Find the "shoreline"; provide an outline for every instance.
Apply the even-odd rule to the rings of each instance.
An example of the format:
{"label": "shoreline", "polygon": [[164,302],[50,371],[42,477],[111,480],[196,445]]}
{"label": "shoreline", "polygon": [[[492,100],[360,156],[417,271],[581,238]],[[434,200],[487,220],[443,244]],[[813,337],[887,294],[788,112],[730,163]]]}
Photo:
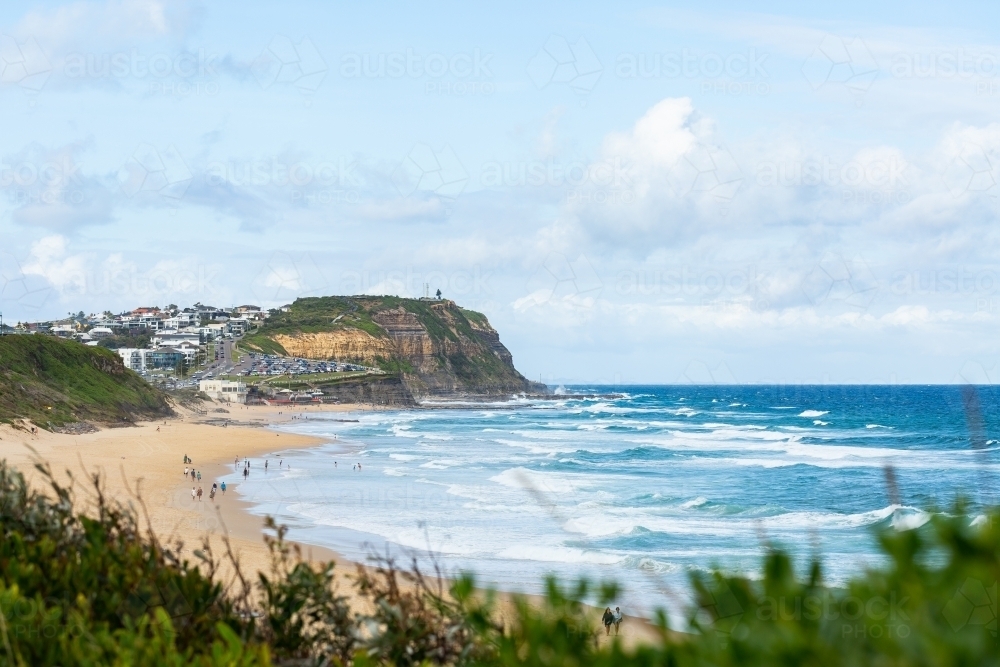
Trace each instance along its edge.
{"label": "shoreline", "polygon": [[[294,449],[307,449],[334,442],[330,439],[294,434],[271,427],[294,422],[298,416],[313,413],[365,413],[374,411],[367,405],[350,404],[314,406],[235,406],[222,408],[213,402],[205,411],[176,407],[177,416],[158,422],[141,422],[132,427],[106,429],[84,434],[59,434],[40,430],[35,435],[0,424],[0,456],[34,484],[38,477],[30,447],[37,451],[37,458],[48,463],[57,482],[69,484],[65,471],[70,469],[79,512],[87,510],[93,494],[89,476],[99,472],[107,497],[135,506],[144,527],[147,519],[133,494],[140,493],[151,528],[163,544],[176,549],[181,556],[194,562],[194,552],[207,540],[215,557],[221,560],[220,579],[225,586],[237,585],[236,572],[225,557],[225,540],[227,536],[245,580],[256,581],[256,572],[270,571],[270,556],[264,541],[264,518],[252,512],[253,503],[242,498],[237,491],[240,482],[229,484],[226,495],[219,493],[213,503],[207,499],[212,482],[237,472],[233,462],[234,456],[259,458]],[[360,602],[351,581],[357,567],[367,566],[328,547],[289,539],[301,549],[303,559],[312,563],[334,561],[338,590],[356,604]],[[655,640],[656,632],[646,618],[629,616],[620,638],[627,642]],[[191,479],[183,477],[183,455],[193,458],[192,467],[202,472],[203,501],[191,500]],[[511,612],[512,591],[497,591],[501,618]],[[527,599],[540,600],[538,596],[527,594]]]}

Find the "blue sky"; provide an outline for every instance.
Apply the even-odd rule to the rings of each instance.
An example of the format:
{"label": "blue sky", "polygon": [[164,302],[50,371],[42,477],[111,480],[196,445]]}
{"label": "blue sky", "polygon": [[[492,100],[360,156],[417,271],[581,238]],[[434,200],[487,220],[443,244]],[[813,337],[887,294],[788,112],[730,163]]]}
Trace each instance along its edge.
{"label": "blue sky", "polygon": [[1000,297],[997,220],[1000,209],[1000,47],[996,33],[998,8],[977,3],[843,3],[828,8],[796,3],[627,3],[394,4],[112,1],[5,3],[0,8],[0,235],[0,307],[6,320],[49,318],[71,311],[189,303],[282,305],[298,296],[341,293],[421,294],[423,284],[489,316],[525,374],[551,382],[991,382],[1000,379],[997,326]]}

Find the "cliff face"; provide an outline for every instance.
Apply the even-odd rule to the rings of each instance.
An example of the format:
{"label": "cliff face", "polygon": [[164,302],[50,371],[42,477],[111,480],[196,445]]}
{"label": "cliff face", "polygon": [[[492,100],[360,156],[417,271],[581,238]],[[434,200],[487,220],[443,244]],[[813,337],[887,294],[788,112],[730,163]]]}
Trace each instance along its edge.
{"label": "cliff face", "polygon": [[245,340],[247,344],[262,349],[282,349],[290,355],[314,359],[333,359],[379,366],[388,371],[401,373],[405,385],[414,396],[497,396],[543,389],[527,380],[514,368],[512,356],[484,315],[460,308],[452,301],[431,301],[383,297],[326,297],[296,300],[286,312],[274,314],[263,328]]}
{"label": "cliff face", "polygon": [[375,337],[363,330],[342,328],[328,332],[283,334],[274,334],[273,339],[291,356],[312,359],[327,359],[348,360],[370,366],[378,365],[378,360],[388,358],[394,353],[390,341]]}

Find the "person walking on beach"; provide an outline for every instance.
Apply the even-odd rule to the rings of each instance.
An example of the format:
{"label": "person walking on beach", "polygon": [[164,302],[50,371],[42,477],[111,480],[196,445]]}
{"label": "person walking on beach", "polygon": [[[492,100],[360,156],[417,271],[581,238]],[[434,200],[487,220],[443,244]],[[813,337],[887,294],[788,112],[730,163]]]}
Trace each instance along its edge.
{"label": "person walking on beach", "polygon": [[200,471],[197,474],[197,478],[198,482],[200,482],[202,477]]}
{"label": "person walking on beach", "polygon": [[226,491],[226,483],[224,482],[222,482],[220,487],[223,495],[225,495]]}
{"label": "person walking on beach", "polygon": [[610,630],[611,626],[614,621],[614,616],[609,607],[607,607],[602,617],[602,620],[606,630],[606,636],[610,636]]}
{"label": "person walking on beach", "polygon": [[623,618],[620,608],[616,606],[613,616],[614,623],[616,632],[616,636],[619,634],[620,626],[622,622]]}
{"label": "person walking on beach", "polygon": [[197,495],[197,493],[195,487],[192,487],[191,492],[192,501],[193,500],[195,500]]}
{"label": "person walking on beach", "polygon": [[189,473],[189,469],[190,468],[186,467],[184,469],[184,476],[187,477]]}
{"label": "person walking on beach", "polygon": [[203,493],[202,487],[198,487],[197,491],[197,495],[198,501],[201,501]]}
{"label": "person walking on beach", "polygon": [[216,489],[214,485],[210,490],[209,495],[209,499],[213,501],[216,494]]}
{"label": "person walking on beach", "polygon": [[266,460],[265,463],[265,471],[266,473],[268,468],[269,462],[269,460]]}

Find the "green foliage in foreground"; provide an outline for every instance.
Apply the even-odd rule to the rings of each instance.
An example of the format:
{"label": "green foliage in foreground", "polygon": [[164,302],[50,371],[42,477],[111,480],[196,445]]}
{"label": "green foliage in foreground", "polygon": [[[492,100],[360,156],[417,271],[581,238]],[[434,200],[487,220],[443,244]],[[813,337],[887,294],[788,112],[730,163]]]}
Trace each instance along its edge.
{"label": "green foliage in foreground", "polygon": [[141,419],[157,419],[172,413],[164,395],[133,372],[125,368],[119,355],[106,349],[86,346],[74,341],[66,341],[44,335],[0,336],[0,423],[26,419],[45,429],[79,421],[93,421],[110,424],[128,423]]}
{"label": "green foliage in foreground", "polygon": [[550,579],[543,602],[519,598],[501,615],[492,594],[475,591],[471,578],[462,576],[446,591],[438,577],[426,578],[416,566],[402,573],[387,559],[352,576],[363,605],[352,609],[334,583],[333,564],[310,565],[285,540],[285,529],[270,523],[272,568],[253,582],[239,575],[228,585],[220,584],[219,563],[207,546],[197,552],[198,564],[182,560],[142,527],[135,512],[104,500],[95,478],[96,510],[91,517],[76,512],[70,492],[53,481],[46,496],[29,489],[20,474],[0,462],[0,665],[441,665],[633,666],[828,665],[1000,665],[997,635],[997,582],[1000,577],[1000,513],[971,525],[962,506],[916,530],[883,533],[878,538],[889,564],[856,577],[844,588],[825,587],[819,563],[797,572],[788,556],[776,549],[765,558],[760,580],[718,575],[695,579],[684,633],[670,632],[666,615],[659,615],[655,641],[629,648],[616,641],[597,642],[599,621],[581,600],[608,600],[616,593],[612,585],[594,591],[584,581],[569,589]]}

